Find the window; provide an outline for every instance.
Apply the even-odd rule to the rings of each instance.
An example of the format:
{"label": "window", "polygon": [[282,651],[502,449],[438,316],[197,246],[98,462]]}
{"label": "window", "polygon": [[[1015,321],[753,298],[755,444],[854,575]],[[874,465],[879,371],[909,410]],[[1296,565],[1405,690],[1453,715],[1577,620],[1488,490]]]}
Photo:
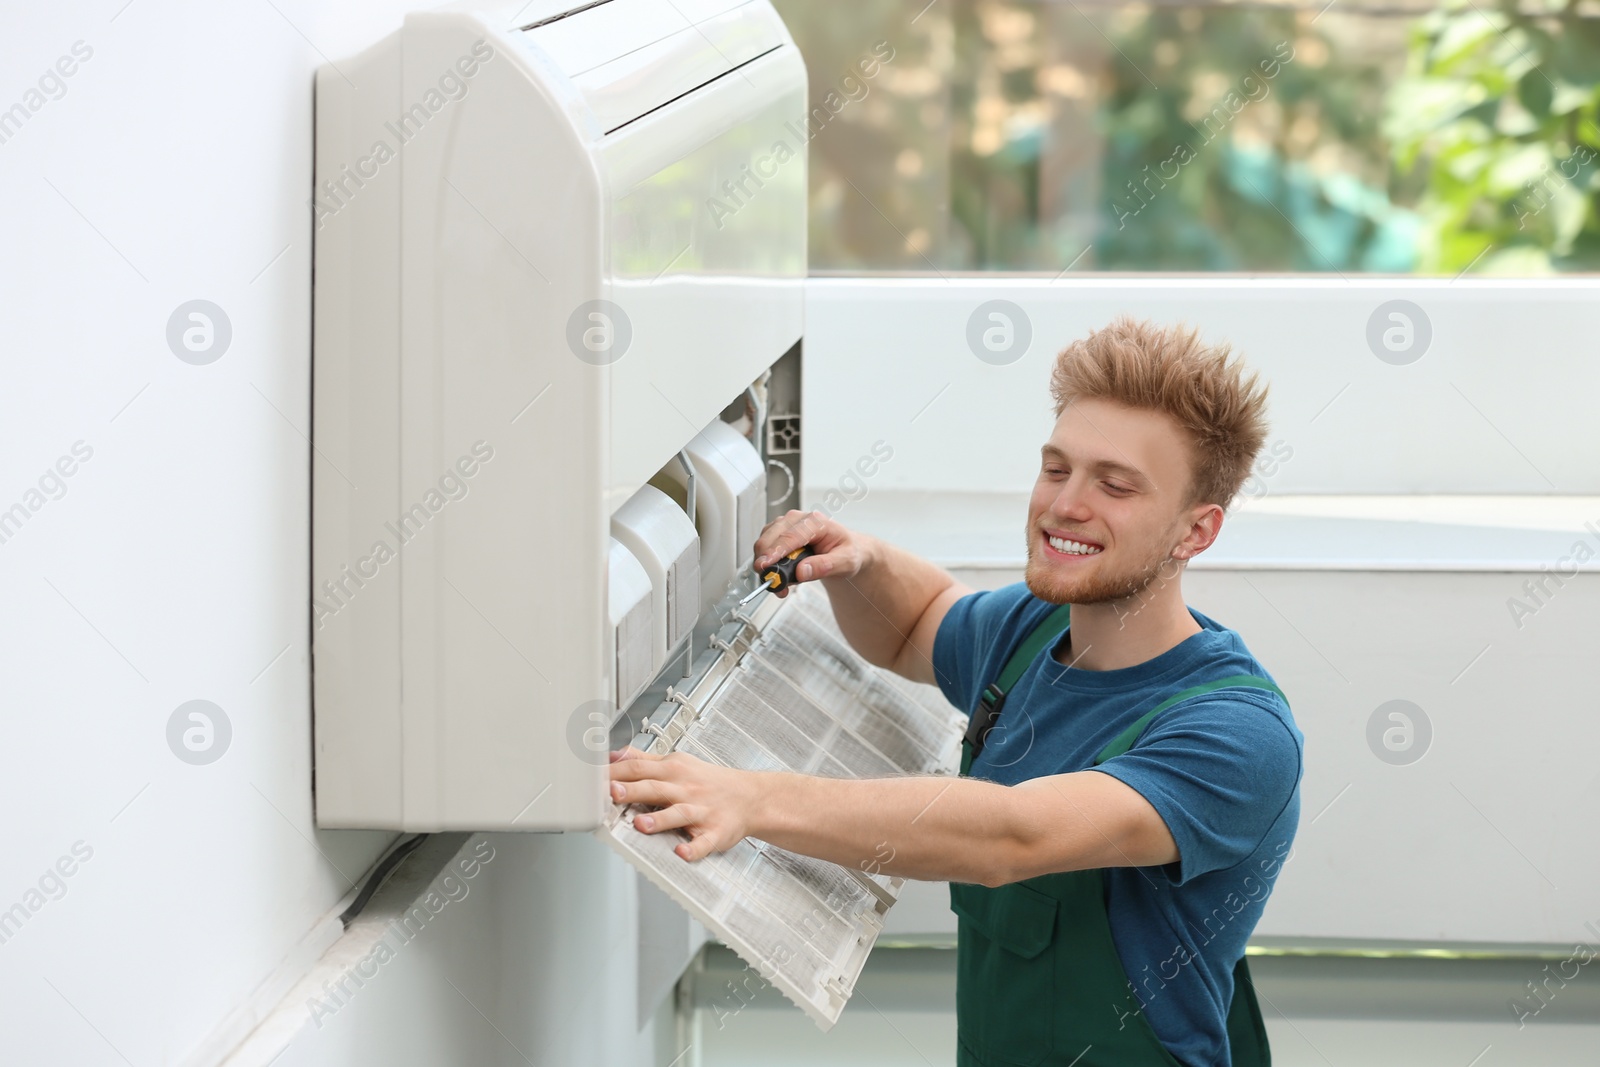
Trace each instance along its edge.
{"label": "window", "polygon": [[1578,0],[1333,0],[1133,4],[1101,0],[859,0],[847,9],[801,0],[774,0],[806,57],[811,81],[811,261],[814,272],[1034,271],[1287,272],[1529,275],[1595,270],[1600,261],[1595,175],[1600,171],[1600,5]]}

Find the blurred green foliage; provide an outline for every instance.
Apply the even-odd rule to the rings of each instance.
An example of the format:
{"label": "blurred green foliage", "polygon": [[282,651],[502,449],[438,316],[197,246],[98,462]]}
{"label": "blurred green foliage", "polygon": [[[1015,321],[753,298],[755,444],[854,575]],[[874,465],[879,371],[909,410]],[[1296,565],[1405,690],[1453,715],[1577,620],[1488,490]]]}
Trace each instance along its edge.
{"label": "blurred green foliage", "polygon": [[1600,226],[1596,198],[1600,168],[1600,19],[1580,17],[1575,0],[1541,14],[1529,12],[1513,0],[1449,2],[1414,25],[1407,73],[1390,92],[1383,127],[1398,166],[1426,165],[1430,180],[1417,206],[1425,228],[1419,243],[1419,271],[1535,274],[1600,268]]}
{"label": "blurred green foliage", "polygon": [[1381,57],[1348,47],[1310,22],[1311,13],[1222,7],[1157,8],[1114,39],[1110,87],[1100,113],[1106,148],[1102,164],[1107,202],[1096,250],[1100,269],[1226,271],[1405,271],[1411,268],[1416,218],[1393,200],[1405,197],[1406,183],[1387,168],[1379,124],[1383,87]]}
{"label": "blurred green foliage", "polygon": [[[1457,273],[1465,268],[1523,274],[1596,269],[1600,248],[1595,192],[1600,163],[1600,20],[1579,17],[1575,0],[1547,12],[1521,14],[1513,0],[1457,0],[1412,16],[1389,0],[1378,10],[1355,0],[1317,10],[1235,5],[1064,4],[1022,0],[859,0],[847,10],[800,0],[774,0],[808,60],[813,113],[822,115],[810,145],[812,268],[857,271],[1065,270]],[[875,42],[888,42],[894,57],[871,79],[844,80]],[[817,112],[831,91],[834,107]]]}

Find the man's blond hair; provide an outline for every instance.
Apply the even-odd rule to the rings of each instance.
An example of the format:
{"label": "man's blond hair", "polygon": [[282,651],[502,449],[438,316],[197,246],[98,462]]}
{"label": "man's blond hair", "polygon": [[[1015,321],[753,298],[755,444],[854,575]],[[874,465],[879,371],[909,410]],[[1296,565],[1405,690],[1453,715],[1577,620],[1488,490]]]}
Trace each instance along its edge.
{"label": "man's blond hair", "polygon": [[1069,344],[1057,355],[1050,382],[1057,417],[1075,400],[1104,399],[1132,408],[1157,411],[1170,417],[1191,441],[1192,481],[1184,508],[1205,502],[1227,507],[1246,481],[1269,432],[1266,414],[1267,385],[1258,385],[1256,371],[1245,377],[1242,358],[1229,359],[1230,349],[1226,343],[1202,344],[1196,329],[1182,325],[1165,328],[1121,314],[1107,326]]}

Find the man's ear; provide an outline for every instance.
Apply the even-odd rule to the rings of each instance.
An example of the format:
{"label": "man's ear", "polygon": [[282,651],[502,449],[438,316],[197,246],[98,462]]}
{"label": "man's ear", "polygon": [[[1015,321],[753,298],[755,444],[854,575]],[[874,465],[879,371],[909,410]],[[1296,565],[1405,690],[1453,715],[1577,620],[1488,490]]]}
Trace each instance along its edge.
{"label": "man's ear", "polygon": [[1189,534],[1185,539],[1186,547],[1180,547],[1173,555],[1185,560],[1191,559],[1208,549],[1220,533],[1224,516],[1223,510],[1216,504],[1196,505],[1192,512]]}

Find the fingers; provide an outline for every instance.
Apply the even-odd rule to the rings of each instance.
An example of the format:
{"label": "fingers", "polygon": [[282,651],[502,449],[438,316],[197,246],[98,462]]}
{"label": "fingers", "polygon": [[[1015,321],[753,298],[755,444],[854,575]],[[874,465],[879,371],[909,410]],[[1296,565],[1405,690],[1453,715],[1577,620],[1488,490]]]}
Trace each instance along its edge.
{"label": "fingers", "polygon": [[684,804],[675,804],[656,811],[635,815],[633,822],[634,829],[641,833],[652,834],[670,830],[682,830],[689,835],[689,839],[674,846],[674,852],[686,861],[696,861],[716,851],[716,838],[704,824],[707,814],[703,808]]}
{"label": "fingers", "polygon": [[[702,761],[686,753],[676,752],[653,756],[641,754],[641,758],[627,758],[613,750],[609,772],[611,796],[616,803],[671,803],[685,795],[687,789],[697,783]],[[627,753],[631,749],[622,749],[620,753]]]}
{"label": "fingers", "polygon": [[[673,852],[686,861],[696,860],[709,853],[710,849],[701,846],[707,835],[702,832],[699,837],[692,836],[698,831],[687,827],[688,817],[678,815],[682,806],[675,806],[661,811],[637,814],[632,821],[635,831],[646,834],[654,834],[669,830],[680,829],[686,834],[691,838],[674,845]],[[666,825],[670,820],[676,825]]]}
{"label": "fingers", "polygon": [[674,783],[652,779],[622,781],[614,779],[610,785],[610,795],[615,804],[640,804],[663,805],[675,803],[683,799],[684,795],[682,788]]}
{"label": "fingers", "polygon": [[704,830],[696,832],[690,831],[692,835],[691,840],[677,845],[674,850],[678,855],[688,861],[696,861],[716,851],[715,840],[712,834]]}
{"label": "fingers", "polygon": [[683,761],[679,753],[654,754],[643,752],[629,746],[619,750],[612,750],[609,754],[610,765],[609,773],[612,780],[634,780],[646,777],[673,777]]}
{"label": "fingers", "polygon": [[829,531],[830,520],[819,511],[792,510],[768,525],[755,542],[753,566],[759,571],[783,556],[807,544],[817,545],[818,554],[826,550],[826,544],[818,544]]}
{"label": "fingers", "polygon": [[705,821],[706,812],[701,807],[679,803],[665,807],[660,810],[636,815],[634,819],[634,828],[644,833],[654,833],[672,829],[684,829],[697,826]]}

